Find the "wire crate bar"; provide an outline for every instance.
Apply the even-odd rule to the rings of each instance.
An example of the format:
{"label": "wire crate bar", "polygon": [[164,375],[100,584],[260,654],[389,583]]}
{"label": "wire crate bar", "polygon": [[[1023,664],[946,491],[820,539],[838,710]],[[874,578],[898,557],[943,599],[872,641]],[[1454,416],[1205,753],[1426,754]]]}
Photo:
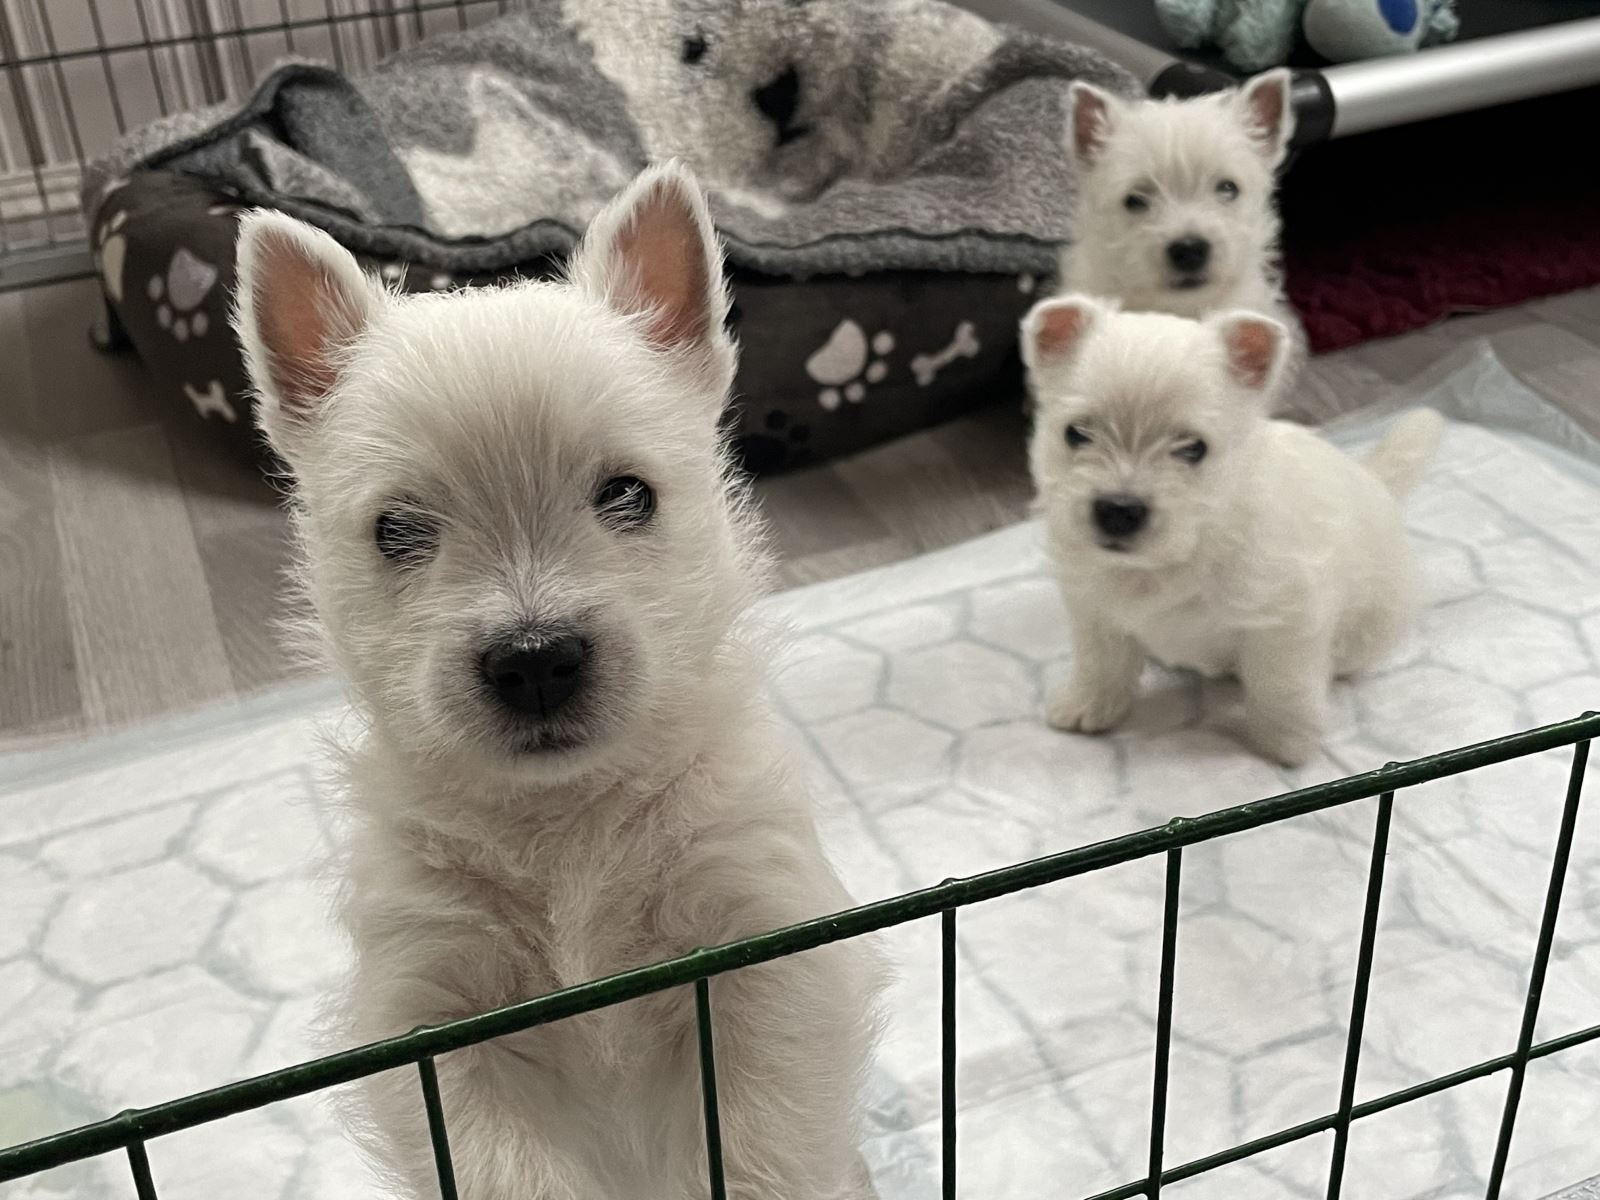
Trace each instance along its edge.
{"label": "wire crate bar", "polygon": [[173,114],[246,97],[275,62],[294,55],[327,62],[342,72],[363,73],[392,54],[437,34],[464,30],[511,10],[516,0],[140,0],[111,4],[103,0],[6,0],[0,4],[0,290],[89,274],[95,267],[88,240],[91,214],[83,212],[80,194],[86,166],[133,129]]}
{"label": "wire crate bar", "polygon": [[1357,967],[1338,1112],[1335,1116],[1334,1139],[1327,1200],[1339,1200],[1341,1193],[1366,1011],[1378,922],[1378,917],[1394,798],[1393,792],[1385,792],[1380,796],[1373,840]]}
{"label": "wire crate bar", "polygon": [[[695,994],[711,1198],[725,1200],[708,980],[720,974],[937,915],[941,921],[941,1067],[942,1195],[949,1200],[957,1194],[956,1048],[956,920],[960,908],[1140,859],[1167,856],[1148,1171],[1144,1177],[1093,1195],[1089,1200],[1157,1199],[1163,1187],[1317,1134],[1335,1134],[1326,1195],[1340,1196],[1350,1123],[1508,1069],[1508,1085],[1486,1200],[1498,1200],[1528,1063],[1600,1039],[1600,1023],[1536,1043],[1533,1038],[1580,807],[1590,744],[1600,733],[1600,714],[1591,712],[1570,720],[1198,816],[941,884],[608,977],[471,1017],[430,1027],[0,1150],[0,1183],[120,1149],[127,1152],[140,1200],[157,1196],[144,1147],[148,1140],[402,1066],[418,1067],[443,1200],[455,1200],[455,1183],[434,1059],[442,1054],[661,991],[692,985]],[[1378,800],[1339,1105],[1326,1115],[1176,1166],[1163,1165],[1165,1118],[1184,848],[1376,796]],[[1354,1096],[1393,807],[1403,789],[1569,746],[1573,756],[1515,1051],[1361,1103]]]}
{"label": "wire crate bar", "polygon": [[430,1137],[440,1186],[441,1200],[456,1200],[457,1194],[454,1173],[436,1068],[434,1061],[430,1056],[417,1062]]}

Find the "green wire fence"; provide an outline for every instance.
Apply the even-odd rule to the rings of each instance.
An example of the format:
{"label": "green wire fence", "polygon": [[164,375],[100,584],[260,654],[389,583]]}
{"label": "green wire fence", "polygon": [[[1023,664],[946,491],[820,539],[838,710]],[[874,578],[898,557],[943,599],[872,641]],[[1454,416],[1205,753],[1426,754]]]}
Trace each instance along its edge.
{"label": "green wire fence", "polygon": [[[441,1054],[675,987],[694,986],[711,1199],[726,1200],[708,979],[719,974],[935,915],[942,921],[942,1195],[947,1200],[957,1196],[957,913],[966,906],[1150,856],[1166,855],[1166,878],[1147,1174],[1087,1200],[1159,1199],[1162,1187],[1323,1132],[1334,1133],[1326,1196],[1340,1197],[1351,1123],[1500,1071],[1510,1072],[1485,1200],[1499,1200],[1527,1068],[1532,1061],[1600,1039],[1600,1023],[1536,1043],[1534,1036],[1574,836],[1590,742],[1600,734],[1600,714],[1592,712],[1567,721],[1192,818],[942,884],[608,977],[472,1017],[438,1025],[0,1150],[0,1183],[120,1149],[128,1156],[139,1200],[158,1200],[145,1148],[148,1140],[410,1064],[418,1069],[443,1200],[457,1200],[445,1112],[433,1061]],[[1179,1165],[1164,1163],[1166,1108],[1183,851],[1188,846],[1373,797],[1378,801],[1338,1108],[1320,1117]],[[1354,1097],[1395,795],[1406,788],[1567,746],[1574,753],[1515,1050],[1510,1053],[1359,1104]]]}

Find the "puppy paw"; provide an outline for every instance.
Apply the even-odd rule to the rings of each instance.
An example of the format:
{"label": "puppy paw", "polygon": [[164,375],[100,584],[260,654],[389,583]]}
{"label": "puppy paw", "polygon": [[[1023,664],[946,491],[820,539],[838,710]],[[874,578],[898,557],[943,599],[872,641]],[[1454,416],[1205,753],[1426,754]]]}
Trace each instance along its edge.
{"label": "puppy paw", "polygon": [[1055,693],[1047,704],[1046,717],[1049,724],[1059,730],[1092,734],[1108,731],[1118,725],[1125,718],[1132,706],[1132,695],[1106,693],[1092,693],[1069,686]]}
{"label": "puppy paw", "polygon": [[1243,731],[1244,740],[1257,754],[1284,767],[1296,768],[1311,760],[1320,748],[1320,735],[1314,731],[1265,722],[1253,722],[1246,725]]}

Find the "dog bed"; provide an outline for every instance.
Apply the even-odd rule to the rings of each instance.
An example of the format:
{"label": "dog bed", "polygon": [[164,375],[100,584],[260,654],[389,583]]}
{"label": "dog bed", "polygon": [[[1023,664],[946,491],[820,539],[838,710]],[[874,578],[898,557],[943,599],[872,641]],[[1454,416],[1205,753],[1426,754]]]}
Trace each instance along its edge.
{"label": "dog bed", "polygon": [[[1523,727],[1596,707],[1600,686],[1600,454],[1589,440],[1484,355],[1414,396],[1457,417],[1409,512],[1434,599],[1416,643],[1373,677],[1339,688],[1324,756],[1296,773],[1263,764],[1217,730],[1229,689],[1179,676],[1154,675],[1127,728],[1103,740],[1056,734],[1038,719],[1043,695],[1067,664],[1063,617],[1031,524],[937,554],[775,598],[769,609],[798,635],[777,693],[811,758],[824,839],[856,897],[866,900]],[[337,690],[324,683],[85,746],[0,758],[0,868],[8,909],[0,928],[0,1143],[296,1062],[309,1055],[316,1007],[341,972],[349,949],[330,927],[316,866],[339,834],[339,809],[321,783],[315,730],[339,723]],[[1162,864],[1152,859],[964,910],[961,918],[959,1081],[962,1194],[1079,1197],[1143,1176],[1161,918]],[[1373,811],[1365,803],[1186,850],[1166,1158],[1173,1164],[1331,1111],[1338,1093]],[[1403,793],[1396,802],[1357,1100],[1507,1052],[1514,1045],[1569,759],[1555,753]],[[163,1200],[377,1196],[321,1099],[307,1097],[149,1143]],[[884,942],[897,971],[873,1087],[869,1156],[883,1200],[936,1196],[939,1147],[939,924],[897,929]],[[1355,1124],[1345,1194],[1372,1199],[1481,1195],[1505,1087],[1503,1073]],[[1600,1061],[1582,1048],[1530,1066],[1504,1195],[1542,1197],[1599,1171]],[[1538,1033],[1544,1039],[1600,1021],[1600,842],[1592,804],[1581,815]],[[1328,1143],[1315,1137],[1178,1188],[1186,1195],[1272,1200],[1323,1196]],[[125,1192],[126,1161],[115,1155],[11,1186],[14,1200]],[[1368,413],[1346,432],[1358,444],[1374,437],[1379,419]]]}
{"label": "dog bed", "polygon": [[170,117],[131,135],[86,174],[85,202],[115,334],[129,341],[177,401],[246,440],[250,423],[238,352],[226,328],[237,212],[250,205],[274,206],[329,230],[397,287],[441,289],[556,271],[599,206],[650,159],[686,157],[708,185],[737,295],[733,323],[746,346],[733,421],[745,462],[760,470],[825,458],[939,421],[984,398],[1014,367],[1015,327],[1063,240],[1073,181],[1058,142],[1066,85],[1077,77],[1131,93],[1132,77],[1091,51],[995,26],[936,0],[676,3],[665,0],[536,0],[524,11],[409,49],[358,80],[310,63],[286,63],[270,73],[247,103]]}

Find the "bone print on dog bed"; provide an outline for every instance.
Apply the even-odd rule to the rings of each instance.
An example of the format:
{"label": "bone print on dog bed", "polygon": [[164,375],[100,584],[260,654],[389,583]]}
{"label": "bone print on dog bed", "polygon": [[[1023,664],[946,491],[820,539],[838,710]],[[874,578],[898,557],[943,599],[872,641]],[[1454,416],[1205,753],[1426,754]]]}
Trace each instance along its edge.
{"label": "bone print on dog bed", "polygon": [[708,184],[717,225],[728,245],[737,330],[746,347],[732,420],[746,463],[762,471],[833,456],[945,419],[1000,389],[1014,365],[1014,329],[1065,238],[1072,179],[1059,143],[1065,89],[1075,77],[1130,91],[1128,76],[1091,52],[998,28],[934,0],[895,0],[883,4],[644,0],[533,0],[527,10],[405,51],[360,80],[300,62],[277,67],[245,103],[178,115],[135,132],[89,171],[85,186],[110,307],[122,331],[172,391],[223,424],[248,428],[239,362],[225,331],[236,211],[251,204],[275,206],[327,229],[400,287],[462,286],[557,270],[594,211],[647,160],[685,155]]}

